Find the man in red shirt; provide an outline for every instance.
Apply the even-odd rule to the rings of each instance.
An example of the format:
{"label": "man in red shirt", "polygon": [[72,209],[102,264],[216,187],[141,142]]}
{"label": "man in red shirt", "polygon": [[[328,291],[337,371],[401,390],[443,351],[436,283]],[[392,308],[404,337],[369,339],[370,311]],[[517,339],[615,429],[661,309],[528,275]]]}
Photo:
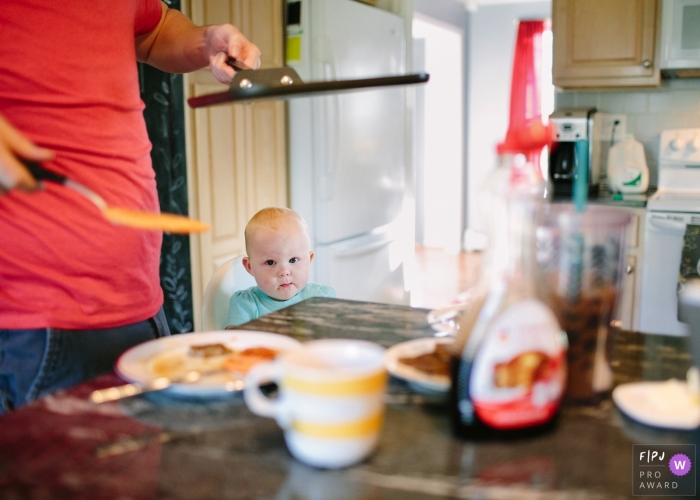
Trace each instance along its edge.
{"label": "man in red shirt", "polygon": [[138,83],[137,60],[169,72],[188,72],[208,66],[218,81],[229,84],[235,72],[225,63],[228,55],[258,68],[260,51],[232,25],[198,27],[176,10],[169,9],[159,0],[121,0],[118,5],[100,0],[75,0],[65,4],[36,0],[19,0],[4,4],[0,12],[0,193],[0,248],[0,413],[49,393],[111,370],[119,353],[138,343],[169,334],[162,310],[163,296],[158,277],[162,233],[111,225],[91,203],[65,187],[49,182],[40,190],[19,159],[35,161],[96,191],[112,207],[158,212],[159,206]]}

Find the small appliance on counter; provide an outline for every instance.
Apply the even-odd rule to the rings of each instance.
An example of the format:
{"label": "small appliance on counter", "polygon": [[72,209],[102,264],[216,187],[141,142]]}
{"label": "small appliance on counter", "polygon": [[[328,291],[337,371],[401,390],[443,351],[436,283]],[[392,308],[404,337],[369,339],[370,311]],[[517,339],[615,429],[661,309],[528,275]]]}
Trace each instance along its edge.
{"label": "small appliance on counter", "polygon": [[550,115],[550,123],[554,130],[554,140],[551,147],[549,159],[549,176],[553,186],[553,198],[558,199],[571,199],[573,190],[573,182],[576,176],[582,172],[586,172],[589,189],[589,196],[597,194],[600,180],[600,138],[601,124],[600,115],[595,108],[585,108],[583,109],[565,109],[556,111]]}

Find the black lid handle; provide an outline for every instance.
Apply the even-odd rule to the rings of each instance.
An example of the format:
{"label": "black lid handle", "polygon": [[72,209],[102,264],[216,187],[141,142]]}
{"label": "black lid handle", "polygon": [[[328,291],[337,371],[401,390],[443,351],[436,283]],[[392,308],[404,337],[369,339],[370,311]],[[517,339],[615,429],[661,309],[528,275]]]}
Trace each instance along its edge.
{"label": "black lid handle", "polygon": [[65,184],[68,179],[66,177],[49,170],[37,163],[32,161],[21,159],[22,162],[36,180],[46,180],[54,182],[61,184]]}

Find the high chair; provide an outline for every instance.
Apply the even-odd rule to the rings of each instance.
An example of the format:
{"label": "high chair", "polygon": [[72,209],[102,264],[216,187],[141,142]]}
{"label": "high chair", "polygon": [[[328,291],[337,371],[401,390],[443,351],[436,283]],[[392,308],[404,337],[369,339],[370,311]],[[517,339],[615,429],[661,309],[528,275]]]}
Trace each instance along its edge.
{"label": "high chair", "polygon": [[226,262],[216,270],[206,287],[202,303],[202,331],[224,330],[226,326],[230,298],[236,291],[245,289],[256,285],[255,280],[245,269],[242,264],[243,256],[238,256]]}

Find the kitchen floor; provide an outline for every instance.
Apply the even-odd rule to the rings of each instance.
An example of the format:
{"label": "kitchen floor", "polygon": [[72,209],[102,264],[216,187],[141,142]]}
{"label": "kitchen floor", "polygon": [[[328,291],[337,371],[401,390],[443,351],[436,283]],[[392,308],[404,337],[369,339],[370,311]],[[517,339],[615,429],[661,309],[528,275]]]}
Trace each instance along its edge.
{"label": "kitchen floor", "polygon": [[447,253],[440,249],[416,245],[416,267],[415,280],[411,295],[411,306],[430,309],[446,306],[454,302],[459,294],[476,284],[479,275],[482,258],[482,254],[478,252],[462,252],[458,254]]}

